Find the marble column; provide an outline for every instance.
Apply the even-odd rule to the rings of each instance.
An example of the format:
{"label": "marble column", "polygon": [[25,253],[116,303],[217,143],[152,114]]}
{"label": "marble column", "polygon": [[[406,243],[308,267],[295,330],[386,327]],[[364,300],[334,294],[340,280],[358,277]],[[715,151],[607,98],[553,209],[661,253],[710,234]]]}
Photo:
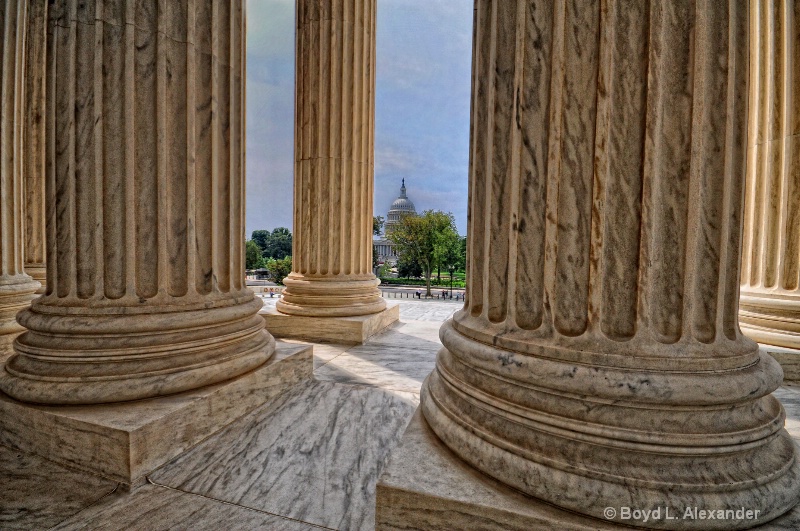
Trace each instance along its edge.
{"label": "marble column", "polygon": [[373,212],[376,0],[299,0],[297,6],[296,53],[295,182],[293,244],[293,271],[285,280],[284,298],[276,304],[278,311],[289,315],[315,317],[344,317],[374,314],[386,309],[372,267],[372,220]]}
{"label": "marble column", "polygon": [[25,62],[25,98],[23,168],[24,202],[24,242],[25,272],[43,285],[36,293],[44,293],[46,284],[45,243],[45,75],[47,19],[47,2],[31,1],[28,6],[28,15]]}
{"label": "marble column", "polygon": [[16,321],[16,314],[29,305],[40,285],[24,271],[23,224],[23,170],[25,98],[25,43],[28,0],[5,0],[0,7],[0,67],[0,276],[0,362],[11,355],[11,342],[23,329]]}
{"label": "marble column", "polygon": [[671,509],[754,509],[758,516],[748,520],[669,520],[663,517],[627,523],[657,529],[743,529],[774,519],[800,500],[800,471],[795,448],[784,428],[784,410],[770,393],[781,384],[781,367],[741,333],[737,321],[746,148],[748,61],[748,4],[707,0],[638,1],[477,0],[470,174],[468,298],[463,309],[441,328],[442,345],[435,370],[424,383],[420,406],[431,428],[453,452],[480,470],[521,491],[559,507],[598,519],[609,518],[604,508]]}
{"label": "marble column", "polygon": [[[749,117],[749,131],[743,263],[741,279],[740,322],[745,333],[760,343],[800,350],[800,3],[790,0],[763,1],[751,2],[751,71]],[[800,378],[800,365],[795,361],[793,377]]]}
{"label": "marble column", "polygon": [[161,2],[157,0],[55,1],[50,3],[47,45],[46,154],[47,290],[18,320],[28,331],[15,342],[16,353],[0,371],[0,389],[17,400],[49,404],[87,404],[126,401],[180,392],[235,378],[264,364],[274,354],[274,342],[257,313],[262,304],[244,284],[244,76],[244,1]]}

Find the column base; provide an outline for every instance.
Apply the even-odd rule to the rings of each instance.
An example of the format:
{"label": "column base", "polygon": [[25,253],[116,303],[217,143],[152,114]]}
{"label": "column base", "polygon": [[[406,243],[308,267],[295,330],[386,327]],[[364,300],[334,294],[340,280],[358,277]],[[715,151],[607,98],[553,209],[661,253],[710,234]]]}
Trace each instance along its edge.
{"label": "column base", "polygon": [[800,381],[800,350],[764,344],[759,344],[761,351],[766,353],[776,360],[780,365],[784,373],[784,381]]}
{"label": "column base", "polygon": [[[400,442],[394,450],[378,482],[376,492],[376,530],[433,529],[474,529],[497,530],[568,529],[576,531],[638,529],[632,526],[592,518],[563,510],[521,493],[478,471],[459,458],[438,439],[418,408]],[[788,513],[764,525],[761,529],[780,530],[800,529],[800,505]],[[670,516],[676,516],[674,529],[682,529],[683,513],[676,515],[671,509]]]}
{"label": "column base", "polygon": [[15,340],[26,329],[17,322],[17,314],[30,306],[31,301],[35,299],[41,285],[27,274],[0,276],[0,363],[4,362],[14,353],[13,344]]}
{"label": "column base", "polygon": [[41,406],[20,402],[0,392],[0,444],[41,455],[53,461],[127,484],[138,483],[144,476],[292,386],[313,376],[313,357],[311,347],[278,343],[275,356],[265,364],[239,377],[202,388],[173,395],[129,402],[84,406]]}
{"label": "column base", "polygon": [[377,313],[368,315],[348,317],[311,317],[285,314],[271,308],[261,310],[260,314],[265,319],[267,331],[275,337],[295,338],[321,342],[357,344],[362,344],[370,337],[378,333],[393,323],[399,320],[399,304],[388,304],[385,309]]}
{"label": "column base", "polygon": [[46,293],[46,266],[37,264],[26,263],[24,267],[27,274],[36,281],[37,281],[42,285],[36,292],[37,296]]}
{"label": "column base", "polygon": [[580,531],[622,529],[616,525],[565,511],[523,494],[478,471],[459,458],[438,439],[418,408],[398,445],[393,451],[376,487],[376,530],[425,529],[473,529],[498,530],[565,529]]}
{"label": "column base", "polygon": [[20,328],[20,330],[16,332],[8,333],[4,334],[0,334],[0,363],[3,363],[15,353],[14,351],[13,344],[15,340],[25,329]]}

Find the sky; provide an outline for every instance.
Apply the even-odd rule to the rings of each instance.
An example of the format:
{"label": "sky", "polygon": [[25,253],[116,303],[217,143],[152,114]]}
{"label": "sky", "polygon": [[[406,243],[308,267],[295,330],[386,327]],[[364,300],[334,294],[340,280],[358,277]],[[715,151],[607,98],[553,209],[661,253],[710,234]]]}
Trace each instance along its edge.
{"label": "sky", "polygon": [[[453,212],[460,234],[466,234],[470,81],[473,0],[378,0],[374,214],[385,216],[392,202],[399,194],[401,179],[405,178],[409,197],[419,212],[429,209]],[[292,225],[293,176],[294,64],[294,0],[247,0],[247,138],[246,149],[247,177],[246,229],[248,238],[253,230]]]}

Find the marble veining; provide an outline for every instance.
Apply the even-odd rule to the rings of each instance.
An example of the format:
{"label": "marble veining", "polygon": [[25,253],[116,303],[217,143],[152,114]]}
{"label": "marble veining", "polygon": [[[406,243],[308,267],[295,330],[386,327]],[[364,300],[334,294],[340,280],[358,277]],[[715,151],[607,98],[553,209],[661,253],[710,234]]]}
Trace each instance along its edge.
{"label": "marble veining", "polygon": [[751,74],[748,114],[748,150],[739,315],[742,329],[747,335],[761,343],[795,350],[795,352],[783,351],[776,357],[784,368],[787,378],[800,379],[800,254],[800,117],[800,5],[797,1],[781,3],[751,2],[750,64]]}
{"label": "marble veining", "polygon": [[[755,521],[718,522],[680,521],[684,529],[744,529],[788,513],[800,500],[800,456],[784,427],[781,407],[770,393],[781,385],[781,367],[738,329],[737,307],[748,79],[748,7],[739,2],[603,2],[584,0],[476,0],[471,138],[468,295],[465,306],[441,327],[436,366],[421,389],[421,410],[433,431],[458,457],[509,486],[551,504],[595,518],[614,503],[649,509],[668,502],[672,506],[752,506],[760,511]],[[636,523],[645,528],[670,529],[676,523],[667,519]],[[322,374],[348,361],[349,351],[318,370]]]}
{"label": "marble veining", "polygon": [[254,371],[235,379],[182,393],[138,401],[86,406],[40,406],[22,403],[0,393],[0,443],[45,455],[54,461],[92,472],[127,483],[135,482],[146,474],[239,418],[256,409],[298,382],[309,380],[313,371],[311,350],[309,346],[280,344],[272,361]]}
{"label": "marble veining", "polygon": [[25,61],[25,45],[29,2],[22,0],[5,0],[0,7],[0,48],[3,52],[0,61],[0,132],[0,188],[2,192],[0,198],[0,288],[0,363],[13,353],[12,344],[15,338],[23,329],[16,321],[16,314],[28,306],[41,285],[25,272],[23,236],[24,226],[24,179],[22,160],[25,154],[23,141],[25,114],[24,90],[18,90],[24,85]]}
{"label": "marble veining", "polygon": [[[119,488],[111,496],[115,483],[68,470],[30,454],[21,454],[28,466],[12,465],[15,460],[0,452],[0,501],[11,499],[6,492],[20,491],[15,526],[0,523],[0,528],[41,529],[63,521],[56,529],[273,529],[290,531],[315,528],[370,529],[371,511],[383,487],[373,488],[373,473],[392,470],[384,484],[393,491],[394,509],[378,504],[386,519],[378,522],[378,529],[410,529],[436,524],[441,528],[544,529],[546,519],[560,514],[562,526],[585,521],[528,498],[481,473],[456,457],[427,428],[390,450],[381,452],[378,445],[394,446],[396,439],[389,440],[383,427],[387,416],[403,430],[402,423],[386,409],[408,419],[417,401],[416,393],[388,393],[379,389],[387,381],[376,381],[378,389],[326,382],[308,383],[316,390],[295,388],[285,398],[280,396],[201,444],[189,460],[175,460],[152,475],[153,480],[177,489],[151,485],[129,492]],[[375,339],[388,343],[390,337],[403,341],[400,333],[438,344],[438,326],[433,322],[405,320]],[[800,443],[800,386],[788,383],[774,392],[787,411],[787,431]],[[75,502],[66,512],[57,508],[65,494],[85,492],[81,486],[99,481],[102,489]],[[787,531],[799,528],[800,509],[766,525],[765,529]],[[314,344],[314,351],[324,360],[334,360],[348,350],[361,347]],[[410,487],[432,495],[421,512]],[[75,487],[72,491],[50,487],[53,478]],[[427,453],[426,440],[444,452]],[[379,365],[394,358],[382,359],[377,349],[373,361]],[[427,302],[428,307],[446,307],[448,303]],[[302,348],[305,342],[293,341],[293,349]],[[420,356],[420,351],[409,351],[410,358]],[[386,465],[376,468],[377,459],[383,459]],[[600,526],[593,520],[588,529]],[[268,513],[294,519],[283,520]]]}
{"label": "marble veining", "polygon": [[169,531],[177,529],[190,529],[194,531],[215,531],[223,529],[286,531],[308,531],[321,528],[314,525],[191,494],[155,485],[148,485],[131,492],[119,492],[104,499],[55,527],[52,531],[75,531],[89,529],[99,531],[133,530],[150,531]]}
{"label": "marble veining", "polygon": [[434,369],[436,354],[442,344],[438,339],[438,327],[430,327],[427,340],[417,336],[423,333],[415,333],[412,327],[404,324],[385,331],[363,345],[352,347],[315,370],[316,379],[373,386],[407,392],[418,393],[423,380]]}
{"label": "marble veining", "polygon": [[367,387],[321,382],[312,382],[298,386],[278,398],[267,406],[253,413],[151,475],[150,479],[157,484],[337,529],[372,529],[374,524],[374,501],[375,483],[389,454],[399,438],[416,406],[416,396],[410,393],[393,392]]}
{"label": "marble veining", "polygon": [[46,216],[45,195],[45,133],[46,129],[45,112],[45,85],[47,2],[30,2],[28,6],[28,16],[26,42],[25,119],[23,163],[24,197],[24,234],[25,272],[43,285],[36,293],[45,293],[46,273],[45,220]]}
{"label": "marble veining", "polygon": [[[243,261],[244,203],[244,14],[241,0],[198,6],[200,12],[163,6],[153,11],[153,3],[117,0],[102,3],[58,0],[48,3],[46,70],[48,96],[45,100],[46,144],[47,291],[17,318],[27,330],[14,345],[15,353],[0,371],[0,390],[20,401],[56,405],[85,405],[127,401],[178,393],[235,378],[264,364],[274,353],[274,342],[257,313],[262,305],[245,286]],[[185,32],[192,34],[195,43],[178,42],[163,35]],[[211,54],[202,51],[209,40]],[[7,241],[21,242],[18,234]]]}
{"label": "marble veining", "polygon": [[376,314],[384,311],[386,303],[378,289],[379,281],[372,272],[372,230],[374,175],[376,0],[301,0],[297,3],[296,22],[295,190],[294,200],[293,271],[285,280],[284,297],[277,302],[277,310],[284,314],[309,317],[346,317]]}
{"label": "marble veining", "polygon": [[77,513],[83,508],[112,493],[117,487],[117,483],[113,481],[63,467],[34,454],[27,453],[0,445],[0,530],[31,530],[46,529]]}

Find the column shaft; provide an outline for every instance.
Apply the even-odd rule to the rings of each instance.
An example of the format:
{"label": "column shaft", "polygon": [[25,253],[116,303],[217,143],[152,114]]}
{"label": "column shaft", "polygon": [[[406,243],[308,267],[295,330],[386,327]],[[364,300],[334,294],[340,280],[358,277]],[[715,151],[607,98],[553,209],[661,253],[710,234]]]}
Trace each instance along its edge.
{"label": "column shaft", "polygon": [[24,240],[25,272],[43,285],[37,293],[44,293],[46,284],[45,211],[45,85],[47,18],[47,2],[29,1],[26,43],[26,55],[24,135],[23,165],[24,201]]}
{"label": "column shaft", "polygon": [[24,82],[25,70],[25,47],[28,0],[6,0],[0,7],[0,219],[0,362],[11,353],[11,343],[16,335],[24,329],[16,323],[16,313],[28,306],[40,284],[24,272],[23,223],[23,122],[25,114]]}
{"label": "column shaft", "polygon": [[785,347],[800,349],[800,3],[790,0],[760,0],[751,3],[751,76],[749,115],[749,132],[743,263],[741,279],[740,320],[746,334],[759,342]]}
{"label": "column shaft", "polygon": [[29,331],[15,343],[16,352],[0,375],[0,389],[17,399],[39,403],[76,404],[124,401],[178,392],[230,379],[263,364],[274,353],[274,342],[257,313],[262,305],[244,285],[244,222],[244,17],[242,1],[192,3],[131,0],[82,1],[58,0],[50,4],[47,46],[46,154],[47,292],[18,319]]}
{"label": "column shaft", "polygon": [[293,250],[293,273],[284,281],[287,288],[276,308],[283,313],[308,316],[351,316],[381,312],[386,306],[377,287],[379,282],[372,271],[372,229],[374,161],[375,47],[376,0],[299,0],[297,12],[297,47],[294,229]]}
{"label": "column shaft", "polygon": [[[760,509],[760,523],[774,518],[797,503],[800,483],[794,447],[783,427],[784,411],[770,393],[781,383],[780,367],[740,332],[737,322],[741,216],[746,152],[748,11],[742,2],[642,1],[477,0],[471,146],[468,274],[469,296],[464,308],[442,327],[437,367],[422,388],[422,409],[433,430],[453,451],[478,468],[520,490],[567,509],[602,519],[605,507],[740,508]],[[728,529],[756,524],[680,520],[681,529]],[[636,525],[665,529],[677,523],[661,519]]]}

